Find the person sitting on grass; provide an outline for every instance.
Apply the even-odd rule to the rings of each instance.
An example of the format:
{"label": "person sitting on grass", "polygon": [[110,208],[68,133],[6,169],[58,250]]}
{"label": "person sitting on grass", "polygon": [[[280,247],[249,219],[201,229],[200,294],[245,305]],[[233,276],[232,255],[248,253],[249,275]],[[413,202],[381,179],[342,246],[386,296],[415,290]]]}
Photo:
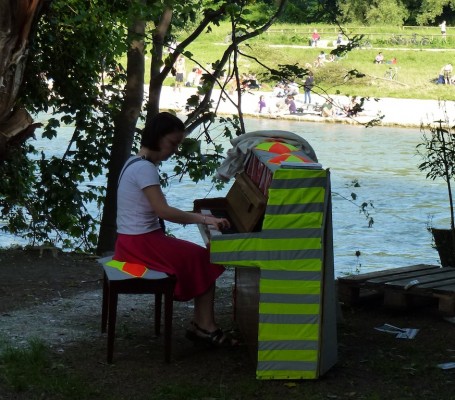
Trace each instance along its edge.
{"label": "person sitting on grass", "polygon": [[250,89],[254,89],[258,90],[262,87],[261,86],[255,74],[251,74],[249,75],[249,79],[248,88]]}
{"label": "person sitting on grass", "polygon": [[383,52],[379,52],[376,56],[374,62],[376,64],[383,64],[384,62],[384,57],[382,53]]}
{"label": "person sitting on grass", "polygon": [[452,75],[453,67],[451,63],[447,63],[443,68],[443,71],[444,81],[446,85],[451,84],[452,84]]}
{"label": "person sitting on grass", "polygon": [[357,116],[357,115],[360,110],[359,111],[360,106],[357,99],[357,96],[352,96],[349,104],[345,109],[347,117],[348,116]]}
{"label": "person sitting on grass", "polygon": [[265,96],[263,95],[261,95],[259,99],[258,106],[258,111],[259,113],[263,113],[263,112],[266,108]]}
{"label": "person sitting on grass", "polygon": [[297,112],[297,108],[296,104],[294,100],[294,96],[290,95],[288,95],[286,101],[286,105],[287,103],[288,109],[290,114],[296,114]]}
{"label": "person sitting on grass", "polygon": [[314,66],[317,67],[322,67],[325,63],[327,61],[325,52],[323,51],[321,51],[314,63]]}
{"label": "person sitting on grass", "polygon": [[285,93],[288,97],[289,95],[293,96],[297,96],[299,93],[299,87],[297,83],[295,82],[289,82],[285,87]]}
{"label": "person sitting on grass", "polygon": [[186,87],[192,87],[194,84],[195,79],[196,75],[196,68],[193,68],[187,75],[186,81],[185,84]]}
{"label": "person sitting on grass", "polygon": [[333,106],[332,101],[329,97],[321,107],[321,116],[324,117],[332,117],[333,115]]}

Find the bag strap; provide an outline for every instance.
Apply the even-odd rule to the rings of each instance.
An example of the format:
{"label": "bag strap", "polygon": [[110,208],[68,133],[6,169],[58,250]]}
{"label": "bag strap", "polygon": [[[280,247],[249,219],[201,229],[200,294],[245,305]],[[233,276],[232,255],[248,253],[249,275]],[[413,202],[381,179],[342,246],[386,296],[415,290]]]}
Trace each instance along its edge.
{"label": "bag strap", "polygon": [[138,161],[140,161],[143,159],[141,158],[134,158],[134,159],[130,161],[124,166],[118,179],[118,187],[120,182],[120,181],[126,169],[131,165]]}

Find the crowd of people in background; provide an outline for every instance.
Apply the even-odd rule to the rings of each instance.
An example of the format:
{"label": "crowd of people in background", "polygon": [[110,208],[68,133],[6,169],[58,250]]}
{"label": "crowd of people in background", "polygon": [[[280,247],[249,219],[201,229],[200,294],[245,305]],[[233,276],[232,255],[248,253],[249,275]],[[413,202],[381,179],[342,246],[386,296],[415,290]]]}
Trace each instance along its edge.
{"label": "crowd of people in background", "polygon": [[[337,104],[332,98],[328,97],[322,105],[312,103],[312,94],[315,84],[315,79],[314,72],[309,68],[306,76],[301,83],[290,81],[283,81],[276,84],[270,96],[261,93],[258,98],[256,112],[260,114],[278,115],[285,114],[298,114],[311,113],[325,117],[337,117],[356,116],[359,108],[357,100],[355,96],[351,98],[349,103],[344,104]],[[190,87],[199,87],[204,71],[200,66],[194,66],[184,79],[186,67],[184,56],[178,56],[175,66],[175,78],[174,91],[181,91],[181,86]],[[244,93],[248,93],[252,94],[251,89],[259,90],[261,85],[255,74],[250,72],[241,74],[240,79],[240,90]],[[228,90],[231,95],[236,88],[233,86],[232,91]],[[304,92],[301,98],[300,92],[301,88]],[[324,53],[322,50],[320,54]]]}
{"label": "crowd of people in background", "polygon": [[[314,75],[311,71],[301,85],[291,82],[285,83],[281,82],[276,85],[273,90],[273,96],[285,99],[291,104],[291,109],[293,108],[291,100],[295,101],[296,97],[299,93],[299,85],[304,89],[304,100],[303,104],[311,104],[311,94],[314,83]],[[202,67],[196,66],[189,72],[185,79],[185,58],[180,54],[175,64],[175,76],[174,91],[180,91],[182,86],[193,87],[197,87],[200,85],[204,71]],[[321,50],[313,62],[306,62],[305,67],[310,71],[322,67],[330,62],[338,61],[338,57],[333,54],[326,54],[324,50]],[[255,74],[248,72],[242,74],[240,80],[240,87],[243,92],[251,90],[258,90],[262,87]],[[455,80],[452,75],[453,67],[450,62],[441,67],[438,78],[433,81],[440,84],[455,84]],[[381,51],[376,54],[373,64],[389,64],[389,70],[393,68],[397,71],[397,57],[387,59]],[[327,39],[321,43],[321,35],[317,29],[313,29],[309,38],[309,45],[312,47],[322,47],[326,46]],[[333,42],[333,46],[336,47],[346,43],[347,39],[342,31],[338,31],[336,38]],[[447,29],[446,21],[442,21],[439,25],[442,39],[446,41]],[[172,42],[168,48],[168,52],[173,54],[179,43],[177,42]],[[264,104],[266,100],[262,97],[259,102],[260,106],[259,109],[262,114],[266,108]],[[233,82],[228,87],[228,93],[233,94],[237,87]],[[324,113],[329,113],[328,104],[324,109]],[[293,95],[294,99],[288,98]]]}
{"label": "crowd of people in background", "polygon": [[307,76],[301,85],[303,89],[303,96],[299,94],[298,85],[294,82],[285,83],[281,82],[276,85],[274,91],[268,95],[261,94],[257,103],[256,112],[260,114],[275,115],[299,115],[308,114],[319,115],[323,117],[357,117],[361,109],[360,103],[357,96],[352,96],[348,99],[341,98],[336,101],[332,97],[327,96],[322,104],[312,102],[311,94],[315,85],[313,72],[309,71]]}
{"label": "crowd of people in background", "polygon": [[[336,117],[357,116],[359,108],[356,96],[352,97],[346,104],[336,103],[333,98],[327,97],[322,105],[312,102],[312,94],[315,84],[314,68],[318,68],[337,60],[336,56],[332,54],[327,54],[322,49],[313,63],[306,63],[307,75],[300,83],[289,81],[278,82],[273,89],[271,95],[260,93],[257,102],[256,112],[260,114],[295,114],[312,113],[326,117]],[[175,65],[175,76],[174,91],[181,91],[181,86],[192,87],[198,87],[201,83],[204,72],[212,72],[210,64],[203,68],[198,65],[194,66],[185,77],[186,72],[185,57],[181,54],[177,59]],[[251,72],[245,72],[240,75],[240,92],[253,94],[251,90],[261,90],[261,84],[255,74]],[[317,47],[322,37],[315,28],[311,34],[310,43],[311,47]],[[379,52],[373,61],[377,64],[396,64],[396,57],[389,61],[385,61],[383,54]],[[231,96],[238,89],[233,78],[227,83],[226,90]],[[336,45],[342,45],[345,35],[340,31],[337,36]],[[169,48],[169,53],[173,52],[179,43],[173,43]],[[301,89],[304,96],[299,95]],[[221,77],[220,82],[225,78]]]}
{"label": "crowd of people in background", "polygon": [[[298,82],[286,81],[278,82],[273,88],[271,93],[261,92],[255,95],[253,90],[260,90],[262,86],[255,73],[248,71],[241,74],[238,88],[235,78],[231,79],[224,88],[230,96],[240,89],[242,94],[253,94],[256,99],[256,112],[260,114],[276,115],[287,114],[293,115],[310,114],[320,115],[325,118],[338,117],[356,117],[362,108],[354,95],[348,100],[335,100],[329,96],[322,99],[317,95],[315,104],[312,95],[316,86],[315,77],[315,70],[340,59],[335,55],[318,48],[316,58],[303,64],[307,70],[307,76]],[[199,87],[203,78],[203,73],[212,73],[212,66],[208,64],[204,68],[198,65],[194,66],[188,73],[185,80],[186,69],[184,56],[180,55],[176,60],[174,74],[175,82],[174,91],[181,91],[181,86],[192,87]],[[321,34],[316,28],[309,32],[309,45],[315,48],[336,47],[346,44],[349,39],[342,31],[336,32],[336,37],[330,43],[325,37],[321,39]],[[396,57],[389,57],[380,50],[372,60],[375,65],[388,65],[388,70],[383,74],[385,78],[387,71],[398,71],[398,62]],[[452,63],[447,63],[441,67],[438,78],[432,81],[440,84],[451,85],[455,84]],[[447,29],[446,20],[439,24],[442,39],[446,41]],[[168,49],[170,55],[178,46],[178,42],[173,42]],[[224,78],[220,76],[219,81],[224,83]]]}

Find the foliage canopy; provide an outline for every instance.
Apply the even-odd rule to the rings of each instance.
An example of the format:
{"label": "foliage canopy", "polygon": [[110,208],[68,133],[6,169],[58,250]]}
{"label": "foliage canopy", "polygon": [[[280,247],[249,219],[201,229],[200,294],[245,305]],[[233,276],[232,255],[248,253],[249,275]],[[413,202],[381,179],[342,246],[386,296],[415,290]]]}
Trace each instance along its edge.
{"label": "foliage canopy", "polygon": [[[35,114],[46,115],[42,136],[51,140],[64,129],[68,134],[67,149],[61,154],[47,154],[46,150],[35,149],[31,141],[14,148],[0,167],[3,178],[0,182],[0,213],[6,224],[3,229],[16,234],[25,233],[32,243],[60,243],[65,247],[92,251],[97,241],[100,215],[92,215],[86,210],[89,204],[96,205],[101,215],[107,187],[84,182],[95,181],[109,171],[108,193],[115,185],[115,177],[137,139],[136,121],[148,118],[159,110],[160,89],[166,77],[175,73],[173,65],[180,54],[204,69],[203,82],[196,95],[187,100],[188,131],[203,126],[200,134],[187,140],[181,150],[181,156],[176,162],[175,174],[187,174],[196,182],[211,175],[219,163],[224,149],[210,138],[210,130],[216,120],[217,105],[211,102],[211,93],[216,86],[227,93],[225,83],[234,80],[237,86],[238,102],[241,107],[238,56],[257,64],[264,70],[268,70],[270,81],[305,76],[307,70],[296,65],[265,66],[249,45],[240,45],[266,31],[280,14],[285,21],[334,21],[339,7],[342,22],[365,21],[370,24],[384,21],[400,24],[409,20],[423,23],[444,17],[455,6],[453,1],[425,1],[421,6],[416,1],[376,0],[371,4],[362,0],[314,1],[291,0],[285,10],[286,0],[241,1],[176,1],[156,2],[143,0],[107,1],[53,0],[40,20],[35,35],[29,45],[29,60],[17,105]],[[211,71],[205,67],[208,60],[197,60],[191,51],[191,44],[201,36],[207,34],[222,21],[231,25],[231,37],[218,58],[209,62]],[[128,88],[134,86],[143,88],[144,73],[133,76],[131,65],[135,65],[136,72],[145,55],[151,58],[149,97],[144,109],[133,105],[129,108]],[[226,137],[242,134],[244,130],[241,112],[238,117],[217,119],[219,123],[227,125],[223,132]],[[133,128],[121,125],[127,113],[132,114]],[[214,143],[209,152],[201,152],[201,141]],[[126,65],[120,61],[127,52],[129,57]],[[143,34],[140,27],[142,23],[148,27]]]}

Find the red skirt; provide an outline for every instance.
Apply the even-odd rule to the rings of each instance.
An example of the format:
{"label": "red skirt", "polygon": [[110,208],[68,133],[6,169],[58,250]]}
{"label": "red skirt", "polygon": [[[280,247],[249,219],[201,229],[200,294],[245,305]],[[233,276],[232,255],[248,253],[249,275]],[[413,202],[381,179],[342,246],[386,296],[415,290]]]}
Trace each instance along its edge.
{"label": "red skirt", "polygon": [[204,293],[214,284],[216,280],[224,271],[224,267],[210,262],[209,250],[203,247],[191,242],[167,236],[160,229],[148,233],[137,235],[118,234],[114,256],[115,260],[142,264],[153,270],[163,272],[175,276],[177,280],[174,293],[175,300],[182,301],[187,301]]}

